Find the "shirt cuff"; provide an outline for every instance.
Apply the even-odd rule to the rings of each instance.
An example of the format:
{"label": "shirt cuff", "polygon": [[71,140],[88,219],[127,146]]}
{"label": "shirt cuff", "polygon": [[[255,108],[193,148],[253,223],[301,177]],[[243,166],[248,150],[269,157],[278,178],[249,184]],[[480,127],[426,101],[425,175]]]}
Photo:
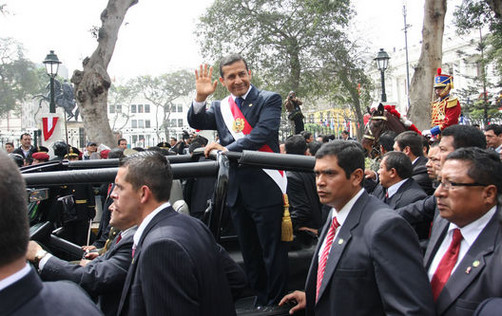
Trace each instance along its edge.
{"label": "shirt cuff", "polygon": [[53,255],[49,253],[46,255],[40,260],[38,268],[40,270],[42,270],[45,265],[48,261]]}
{"label": "shirt cuff", "polygon": [[199,114],[204,107],[205,107],[206,103],[206,101],[202,102],[198,102],[195,100],[193,100],[192,104],[194,112],[194,114]]}

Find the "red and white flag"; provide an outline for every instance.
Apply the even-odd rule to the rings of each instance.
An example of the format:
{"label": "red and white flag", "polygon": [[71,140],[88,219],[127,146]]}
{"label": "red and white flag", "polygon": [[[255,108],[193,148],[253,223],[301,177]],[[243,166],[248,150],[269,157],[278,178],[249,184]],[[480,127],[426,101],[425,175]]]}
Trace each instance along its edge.
{"label": "red and white flag", "polygon": [[54,116],[55,117],[44,117],[42,118],[43,126],[43,133],[44,141],[46,141],[53,135],[56,125],[57,125],[58,117]]}

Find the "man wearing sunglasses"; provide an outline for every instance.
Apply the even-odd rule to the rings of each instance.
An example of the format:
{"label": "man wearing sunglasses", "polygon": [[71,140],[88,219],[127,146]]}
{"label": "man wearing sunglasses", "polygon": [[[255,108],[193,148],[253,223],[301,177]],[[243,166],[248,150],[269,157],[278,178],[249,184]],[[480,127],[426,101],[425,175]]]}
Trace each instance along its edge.
{"label": "man wearing sunglasses", "polygon": [[502,296],[502,271],[494,251],[502,239],[500,227],[497,220],[497,199],[502,187],[502,165],[497,154],[484,149],[470,147],[458,149],[442,158],[441,181],[435,193],[439,215],[434,220],[430,241],[425,254],[424,264],[430,278],[437,315],[471,315],[479,304],[486,298]]}

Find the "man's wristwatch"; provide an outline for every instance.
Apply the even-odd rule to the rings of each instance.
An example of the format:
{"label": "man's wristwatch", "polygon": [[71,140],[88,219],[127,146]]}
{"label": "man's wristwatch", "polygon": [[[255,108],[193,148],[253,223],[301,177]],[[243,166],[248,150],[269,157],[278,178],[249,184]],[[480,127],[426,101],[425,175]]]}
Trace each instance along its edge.
{"label": "man's wristwatch", "polygon": [[42,249],[41,249],[36,252],[33,263],[36,266],[37,270],[39,268],[39,264],[42,259],[48,254],[48,252]]}

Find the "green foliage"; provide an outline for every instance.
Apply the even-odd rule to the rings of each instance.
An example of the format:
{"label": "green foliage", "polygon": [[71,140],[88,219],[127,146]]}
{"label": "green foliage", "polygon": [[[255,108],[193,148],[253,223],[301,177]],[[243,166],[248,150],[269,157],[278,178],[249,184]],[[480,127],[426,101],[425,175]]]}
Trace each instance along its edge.
{"label": "green foliage", "polygon": [[[213,64],[223,56],[232,53],[240,53],[247,61],[253,73],[253,83],[261,88],[278,92],[285,97],[290,90],[294,90],[307,106],[317,100],[329,101],[329,106],[351,106],[362,126],[361,103],[365,105],[369,104],[369,94],[370,82],[364,71],[365,61],[357,56],[359,48],[348,40],[346,27],[352,16],[349,0],[216,0],[201,18],[197,28],[196,34],[201,45],[201,54]],[[220,94],[224,95],[223,90],[218,90],[214,97],[218,98]],[[358,83],[363,87],[363,94],[358,92]],[[258,86],[256,79],[262,79]]]}
{"label": "green foliage", "polygon": [[[502,21],[500,12],[495,12],[491,6],[490,7],[492,1],[484,0],[463,0],[462,4],[456,8],[454,15],[455,19],[454,22],[457,28],[457,32],[460,34],[464,34],[470,32],[474,29],[489,29],[490,33],[487,37],[485,43],[486,47],[486,62],[488,63],[495,62],[497,74],[502,78]],[[502,79],[498,84],[502,85]]]}
{"label": "green foliage", "polygon": [[44,83],[43,72],[36,68],[35,64],[25,58],[21,44],[10,38],[0,38],[0,117],[6,115],[6,113],[12,110],[16,110],[20,104],[36,93],[40,92]]}

